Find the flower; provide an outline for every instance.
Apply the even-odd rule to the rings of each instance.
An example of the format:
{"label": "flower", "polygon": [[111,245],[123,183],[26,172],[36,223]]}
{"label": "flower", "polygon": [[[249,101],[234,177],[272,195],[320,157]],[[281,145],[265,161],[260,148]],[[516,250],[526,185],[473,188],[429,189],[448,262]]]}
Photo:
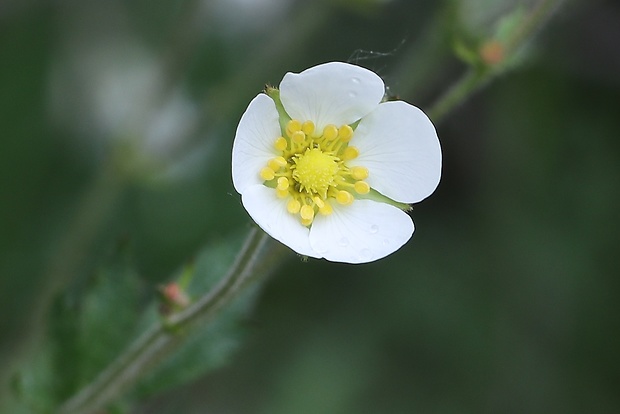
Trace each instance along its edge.
{"label": "flower", "polygon": [[243,206],[263,230],[301,255],[348,263],[365,263],[385,257],[397,250],[410,239],[414,230],[413,222],[405,211],[410,209],[409,203],[416,203],[429,196],[438,185],[441,173],[441,149],[434,126],[421,110],[403,101],[383,101],[385,88],[380,76],[364,68],[342,62],[332,62],[313,67],[298,74],[286,73],[278,89],[270,88],[253,99],[243,115],[237,128],[232,154],[232,176],[235,189],[241,194]]}

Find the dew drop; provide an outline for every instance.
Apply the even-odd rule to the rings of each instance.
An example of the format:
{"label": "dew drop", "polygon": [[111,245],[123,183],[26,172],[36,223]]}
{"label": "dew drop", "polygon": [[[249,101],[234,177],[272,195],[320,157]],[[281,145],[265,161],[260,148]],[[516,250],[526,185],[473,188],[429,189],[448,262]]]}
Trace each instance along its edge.
{"label": "dew drop", "polygon": [[364,248],[361,252],[362,257],[366,259],[370,258],[372,255],[372,253],[370,249]]}
{"label": "dew drop", "polygon": [[345,247],[349,245],[349,241],[345,236],[338,241],[339,246]]}
{"label": "dew drop", "polygon": [[351,98],[355,98],[357,97],[357,93],[353,91],[350,91],[348,94],[349,97]]}
{"label": "dew drop", "polygon": [[375,224],[371,225],[369,230],[371,234],[376,234],[379,230],[379,226]]}
{"label": "dew drop", "polygon": [[319,244],[313,247],[313,249],[318,253],[322,255],[328,252],[329,249],[323,244]]}
{"label": "dew drop", "polygon": [[389,239],[384,239],[383,241],[383,245],[386,246],[388,246],[390,243]]}
{"label": "dew drop", "polygon": [[352,77],[354,78],[351,78],[352,83],[356,84],[360,84],[360,79],[356,77]]}

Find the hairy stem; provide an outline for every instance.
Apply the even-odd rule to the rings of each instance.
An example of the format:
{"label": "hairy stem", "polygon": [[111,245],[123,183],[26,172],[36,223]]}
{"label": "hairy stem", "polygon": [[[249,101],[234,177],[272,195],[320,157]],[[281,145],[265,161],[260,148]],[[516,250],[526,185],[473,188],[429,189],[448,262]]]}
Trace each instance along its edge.
{"label": "hairy stem", "polygon": [[186,309],[151,327],[140,337],[91,383],[63,404],[58,411],[62,414],[86,414],[94,412],[114,400],[127,390],[151,368],[180,345],[186,336],[178,333],[182,331],[186,332],[205,320],[215,317],[222,308],[233,300],[250,283],[266,276],[273,271],[285,256],[280,254],[286,250],[261,230],[253,228],[248,235],[244,244],[228,273],[213,289]]}

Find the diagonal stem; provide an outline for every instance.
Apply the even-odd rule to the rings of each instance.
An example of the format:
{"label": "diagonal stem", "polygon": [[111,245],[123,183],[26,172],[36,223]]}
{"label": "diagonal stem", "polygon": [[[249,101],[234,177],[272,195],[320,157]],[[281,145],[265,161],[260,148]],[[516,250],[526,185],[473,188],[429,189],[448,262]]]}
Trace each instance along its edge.
{"label": "diagonal stem", "polygon": [[138,339],[91,383],[63,404],[58,411],[62,414],[91,413],[111,402],[127,390],[151,368],[180,345],[185,337],[177,332],[187,331],[205,320],[215,317],[222,308],[233,300],[246,287],[253,282],[265,277],[275,269],[285,256],[281,254],[285,249],[261,230],[253,228],[249,233],[241,250],[227,275],[208,293],[186,309],[151,327]]}
{"label": "diagonal stem", "polygon": [[[471,68],[451,87],[442,95],[438,98],[428,111],[428,116],[436,123],[441,122],[445,117],[449,113],[467,99],[474,93],[507,68],[501,65],[488,65],[483,68]],[[513,33],[504,45],[504,52],[506,56],[516,53],[531,40],[544,25],[563,2],[565,0],[541,0],[533,9],[527,17],[522,23]]]}

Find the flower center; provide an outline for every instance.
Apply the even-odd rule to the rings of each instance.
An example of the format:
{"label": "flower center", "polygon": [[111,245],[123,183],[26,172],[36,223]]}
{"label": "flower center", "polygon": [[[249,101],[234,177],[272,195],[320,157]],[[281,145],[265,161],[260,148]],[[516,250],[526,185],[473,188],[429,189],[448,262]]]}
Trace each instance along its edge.
{"label": "flower center", "polygon": [[279,198],[287,199],[287,209],[290,214],[299,215],[303,226],[310,226],[316,214],[330,215],[333,211],[331,203],[336,202],[342,205],[350,205],[354,200],[356,195],[364,195],[370,191],[369,185],[364,181],[368,176],[368,170],[362,166],[348,167],[347,162],[358,157],[359,153],[357,148],[348,144],[353,136],[353,129],[348,125],[344,125],[339,128],[334,125],[327,125],[320,135],[315,132],[315,126],[311,121],[301,122],[297,120],[290,120],[286,127],[285,136],[279,137],[274,142],[275,149],[282,154],[271,159],[259,174],[267,186],[274,188]]}
{"label": "flower center", "polygon": [[293,159],[296,165],[292,175],[295,180],[300,184],[300,188],[309,192],[319,194],[325,199],[328,188],[334,181],[339,170],[338,162],[338,158],[322,151],[318,148],[307,148],[302,155]]}

